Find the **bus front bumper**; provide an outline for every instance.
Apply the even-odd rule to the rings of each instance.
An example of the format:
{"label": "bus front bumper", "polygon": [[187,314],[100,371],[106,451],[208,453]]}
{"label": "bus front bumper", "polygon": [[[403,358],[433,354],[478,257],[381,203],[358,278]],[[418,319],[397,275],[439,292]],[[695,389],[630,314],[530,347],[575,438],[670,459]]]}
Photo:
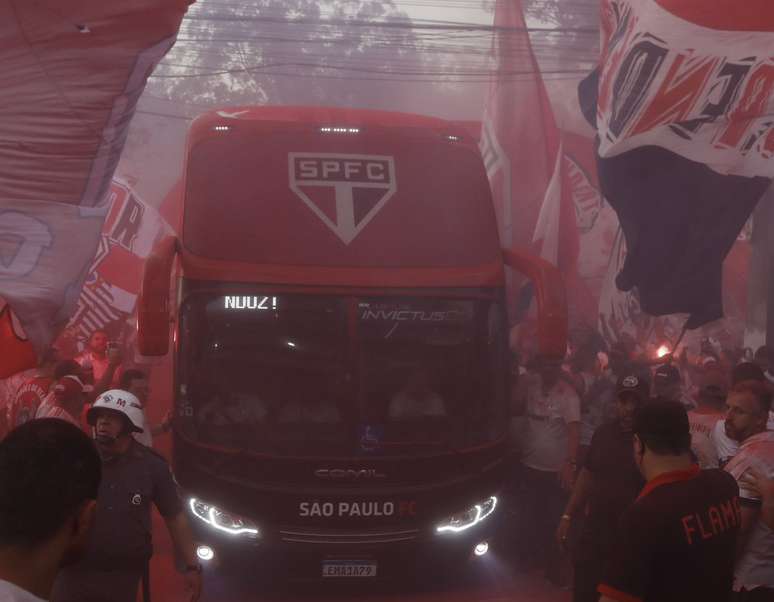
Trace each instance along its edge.
{"label": "bus front bumper", "polygon": [[355,531],[288,526],[263,526],[257,534],[237,535],[214,528],[200,520],[191,519],[198,555],[206,567],[239,575],[265,574],[270,577],[294,580],[318,580],[342,581],[404,578],[408,576],[422,576],[451,569],[469,561],[485,562],[491,546],[495,541],[501,513],[493,512],[491,516],[465,529],[438,531],[438,525],[396,527]]}

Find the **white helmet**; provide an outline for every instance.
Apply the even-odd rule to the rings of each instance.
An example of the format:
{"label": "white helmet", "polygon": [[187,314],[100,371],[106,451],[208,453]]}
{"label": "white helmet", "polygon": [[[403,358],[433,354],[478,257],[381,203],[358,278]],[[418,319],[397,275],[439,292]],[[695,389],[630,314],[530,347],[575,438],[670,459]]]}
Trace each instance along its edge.
{"label": "white helmet", "polygon": [[129,392],[118,389],[113,389],[105,392],[99,395],[92,406],[87,413],[87,421],[89,425],[95,426],[96,422],[96,413],[101,409],[106,409],[118,412],[124,415],[128,418],[130,425],[130,431],[143,433],[145,424],[144,414],[142,404],[136,396]]}

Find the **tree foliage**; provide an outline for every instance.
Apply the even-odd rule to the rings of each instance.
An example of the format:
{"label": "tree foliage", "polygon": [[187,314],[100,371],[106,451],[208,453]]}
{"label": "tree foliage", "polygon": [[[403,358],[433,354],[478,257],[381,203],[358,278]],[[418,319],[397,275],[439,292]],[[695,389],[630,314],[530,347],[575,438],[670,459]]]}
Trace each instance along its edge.
{"label": "tree foliage", "polygon": [[238,0],[231,2],[200,0],[192,8],[180,31],[179,41],[150,80],[148,93],[196,105],[277,104],[327,104],[389,107],[405,105],[405,95],[412,92],[401,81],[418,79],[433,61],[421,52],[422,44],[407,15],[396,8],[392,0]]}
{"label": "tree foliage", "polygon": [[532,31],[531,35],[534,52],[539,63],[544,71],[579,71],[590,70],[597,60],[598,50],[599,0],[522,0],[525,15],[530,25],[554,29],[554,31]]}

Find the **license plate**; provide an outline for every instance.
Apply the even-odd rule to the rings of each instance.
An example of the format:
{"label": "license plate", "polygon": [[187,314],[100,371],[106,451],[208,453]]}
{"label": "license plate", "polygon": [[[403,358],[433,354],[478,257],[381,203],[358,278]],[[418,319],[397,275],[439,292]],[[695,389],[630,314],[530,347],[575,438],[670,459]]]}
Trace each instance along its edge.
{"label": "license plate", "polygon": [[377,573],[377,566],[375,563],[361,562],[325,562],[322,566],[322,577],[357,578],[362,578],[375,577]]}

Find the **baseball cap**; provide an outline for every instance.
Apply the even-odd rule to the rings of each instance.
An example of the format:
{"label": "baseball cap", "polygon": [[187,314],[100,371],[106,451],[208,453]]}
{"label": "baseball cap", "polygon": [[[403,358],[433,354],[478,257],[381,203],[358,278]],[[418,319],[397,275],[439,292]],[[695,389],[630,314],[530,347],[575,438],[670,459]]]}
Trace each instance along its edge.
{"label": "baseball cap", "polygon": [[687,412],[680,402],[659,398],[638,408],[634,416],[632,431],[643,439],[647,445],[649,440],[656,440],[668,448],[672,453],[677,454],[683,453],[689,449],[691,440],[689,422]]}
{"label": "baseball cap", "polygon": [[76,399],[84,393],[89,392],[92,388],[84,384],[77,376],[71,375],[67,375],[58,380],[53,389],[55,397],[59,400],[68,401]]}
{"label": "baseball cap", "polygon": [[671,364],[667,363],[668,364],[663,364],[657,368],[654,374],[654,384],[658,386],[661,385],[661,386],[677,384],[681,383],[681,378],[679,370]]}
{"label": "baseball cap", "polygon": [[629,373],[619,378],[617,385],[617,394],[619,395],[626,392],[634,393],[642,402],[649,397],[650,389],[650,385],[648,381],[639,374]]}

